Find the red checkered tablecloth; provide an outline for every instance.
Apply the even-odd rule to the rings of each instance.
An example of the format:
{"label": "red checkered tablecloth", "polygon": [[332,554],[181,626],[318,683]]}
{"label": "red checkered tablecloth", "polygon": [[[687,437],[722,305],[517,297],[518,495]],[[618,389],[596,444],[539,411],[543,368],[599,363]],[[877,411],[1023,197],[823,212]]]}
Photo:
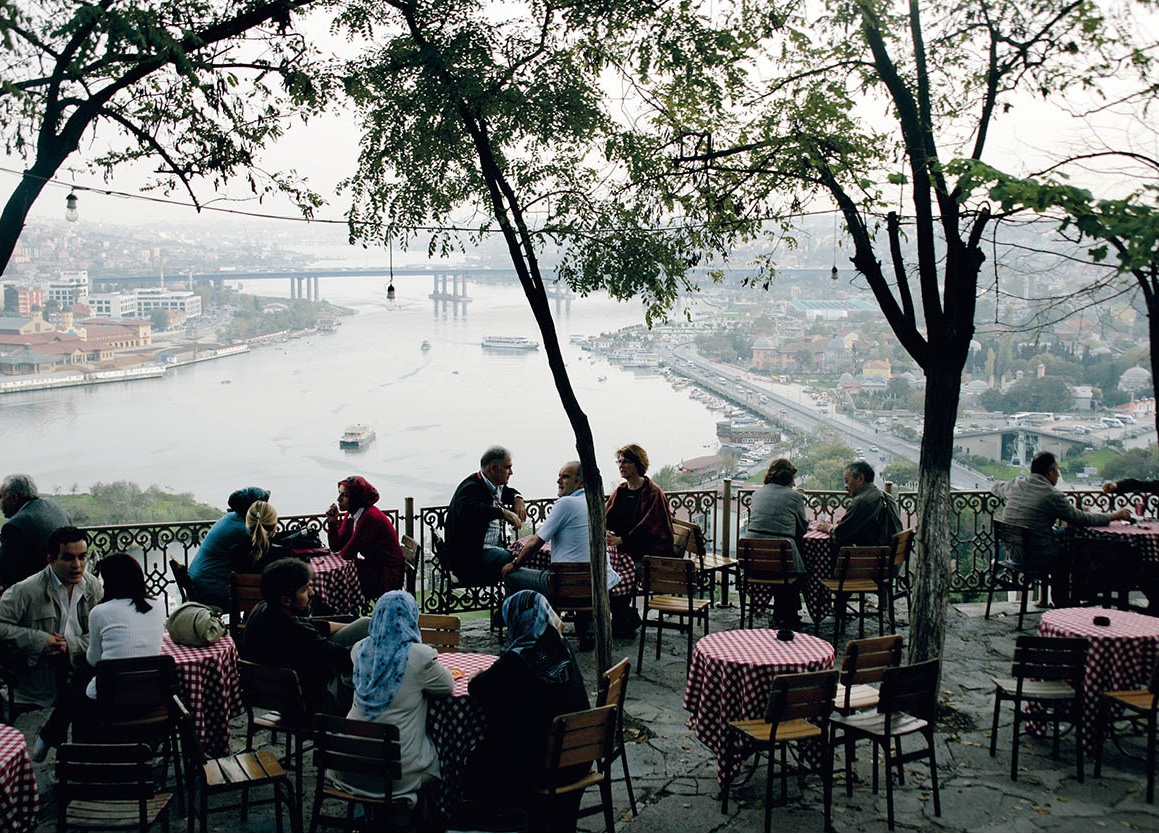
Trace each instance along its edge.
{"label": "red checkered tablecloth", "polygon": [[1143,521],[1135,523],[1113,521],[1107,525],[1099,527],[1084,527],[1068,526],[1066,535],[1076,538],[1113,540],[1121,541],[1124,536],[1131,542],[1143,563],[1152,569],[1159,569],[1159,521]]}
{"label": "red checkered tablecloth", "polygon": [[363,598],[358,578],[355,562],[345,560],[336,554],[332,553],[328,555],[312,558],[310,562],[314,573],[311,588],[321,601],[337,614],[358,614],[362,609]]}
{"label": "red checkered tablecloth", "polygon": [[[801,590],[805,604],[814,623],[819,623],[827,616],[833,605],[832,594],[819,580],[832,577],[834,568],[834,558],[831,550],[829,534],[813,527],[804,536],[804,548],[802,555],[807,574],[801,579]],[[752,604],[755,617],[763,615],[771,598],[771,592],[761,587],[747,598],[746,604]]]}
{"label": "red checkered tablecloth", "polygon": [[468,697],[468,682],[473,675],[490,667],[498,659],[495,655],[464,653],[441,653],[437,660],[455,674],[460,670],[465,673],[457,679],[451,696],[431,699],[428,706],[426,733],[438,751],[442,780],[437,799],[440,812],[447,815],[462,795],[462,773],[469,755],[483,738],[486,726],[483,711]]}
{"label": "red checkered tablecloth", "polygon": [[[611,566],[620,575],[620,582],[608,591],[611,596],[627,596],[634,593],[637,580],[637,573],[634,561],[628,554],[620,552],[615,545],[607,545],[607,552]],[[525,559],[521,566],[533,569],[548,570],[550,563],[550,543],[547,543],[538,551]],[[511,548],[513,553],[519,551],[521,538],[520,542],[512,543]]]}
{"label": "red checkered tablecloth", "polygon": [[[1159,618],[1134,613],[1102,608],[1064,608],[1042,614],[1038,631],[1040,636],[1069,638],[1082,637],[1089,641],[1083,684],[1083,727],[1085,746],[1092,752],[1096,745],[1095,730],[1098,711],[1098,696],[1102,691],[1131,689],[1146,686],[1159,649]],[[1110,626],[1095,626],[1092,618],[1103,615],[1110,619]]]}
{"label": "red checkered tablecloth", "polygon": [[24,735],[18,729],[0,724],[0,831],[27,831],[35,828],[40,807],[39,795],[36,780]]}
{"label": "red checkered tablecloth", "polygon": [[821,638],[798,632],[792,641],[777,641],[775,631],[762,629],[717,632],[701,638],[695,646],[684,695],[684,706],[690,713],[688,724],[695,734],[718,758],[718,780],[734,777],[747,751],[737,733],[730,734],[726,748],[726,731],[729,721],[764,717],[773,678],[778,674],[825,670],[834,667],[834,647]]}
{"label": "red checkered tablecloth", "polygon": [[231,717],[240,713],[243,707],[238,669],[238,650],[229,635],[224,635],[212,646],[201,648],[178,645],[165,633],[162,640],[162,652],[175,658],[182,700],[193,716],[200,742],[207,755],[214,758],[224,756],[230,752],[229,723]]}

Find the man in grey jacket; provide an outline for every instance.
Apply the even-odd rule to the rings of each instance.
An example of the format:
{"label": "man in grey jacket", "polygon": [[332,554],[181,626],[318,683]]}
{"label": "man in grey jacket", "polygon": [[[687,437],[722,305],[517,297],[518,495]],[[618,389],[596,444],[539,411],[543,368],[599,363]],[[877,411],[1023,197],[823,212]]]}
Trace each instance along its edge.
{"label": "man in grey jacket", "polygon": [[[18,701],[43,706],[52,705],[68,688],[68,681],[74,672],[92,674],[85,660],[89,642],[89,612],[102,598],[102,586],[96,576],[86,571],[87,555],[87,535],[76,527],[64,527],[52,532],[48,544],[52,554],[41,571],[7,589],[0,599],[0,644],[3,648],[5,665],[15,680]],[[46,725],[41,734],[50,745],[64,740],[52,738],[54,729]],[[44,759],[45,745],[38,735],[34,758]]]}
{"label": "man in grey jacket", "polygon": [[[1009,524],[1027,528],[1033,532],[1037,546],[1033,559],[1033,566],[1054,566],[1061,554],[1061,544],[1053,529],[1058,520],[1076,526],[1104,526],[1112,520],[1129,518],[1131,514],[1130,508],[1121,508],[1113,513],[1085,512],[1075,507],[1063,492],[1055,488],[1060,476],[1057,459],[1053,453],[1043,451],[1036,454],[1031,461],[1031,474],[995,484],[991,489],[992,493],[1005,501],[1002,520]],[[1055,605],[1065,605],[1069,599],[1069,571],[1058,570],[1051,573],[1052,597]]]}
{"label": "man in grey jacket", "polygon": [[48,553],[47,539],[54,530],[70,525],[72,521],[66,511],[53,499],[40,497],[35,484],[30,476],[23,474],[11,474],[0,483],[0,509],[8,520],[0,529],[0,585],[8,587],[42,570]]}

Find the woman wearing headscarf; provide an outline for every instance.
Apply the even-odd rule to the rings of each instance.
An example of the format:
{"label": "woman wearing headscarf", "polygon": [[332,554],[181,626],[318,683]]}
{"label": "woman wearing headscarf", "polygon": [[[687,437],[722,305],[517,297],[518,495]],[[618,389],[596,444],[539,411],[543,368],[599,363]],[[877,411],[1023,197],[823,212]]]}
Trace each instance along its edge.
{"label": "woman wearing headscarf", "polygon": [[[414,597],[405,591],[391,591],[381,596],[374,609],[367,637],[352,648],[353,663],[354,703],[347,717],[351,719],[391,724],[398,728],[401,748],[401,777],[392,784],[392,799],[406,801],[413,809],[422,784],[440,776],[437,752],[426,733],[427,696],[448,696],[454,688],[450,670],[437,662],[437,650],[423,644],[418,626],[418,608]],[[382,783],[363,773],[341,773],[334,781],[351,792],[379,798],[384,796]]]}
{"label": "woman wearing headscarf", "polygon": [[[486,716],[487,733],[468,760],[465,777],[467,795],[489,807],[528,809],[531,830],[552,831],[574,831],[580,796],[564,796],[545,803],[534,791],[543,770],[545,746],[553,719],[559,715],[588,709],[590,704],[581,672],[570,644],[560,635],[560,620],[542,595],[526,589],[507,598],[501,612],[512,639],[510,645],[491,667],[471,679],[468,692]],[[586,766],[579,766],[575,778],[586,772]]]}
{"label": "woman wearing headscarf", "polygon": [[388,590],[397,590],[403,588],[404,558],[396,530],[383,512],[374,506],[379,499],[379,492],[361,476],[351,476],[339,482],[337,500],[326,512],[326,527],[329,548],[348,561],[354,560],[363,596],[375,600]]}
{"label": "woman wearing headscarf", "polygon": [[250,506],[256,501],[268,501],[271,492],[257,487],[247,487],[233,492],[228,499],[229,512],[216,522],[206,535],[189,569],[189,578],[193,587],[193,600],[225,609],[229,607],[229,576],[231,572],[252,570],[251,535],[247,529],[245,519]]}

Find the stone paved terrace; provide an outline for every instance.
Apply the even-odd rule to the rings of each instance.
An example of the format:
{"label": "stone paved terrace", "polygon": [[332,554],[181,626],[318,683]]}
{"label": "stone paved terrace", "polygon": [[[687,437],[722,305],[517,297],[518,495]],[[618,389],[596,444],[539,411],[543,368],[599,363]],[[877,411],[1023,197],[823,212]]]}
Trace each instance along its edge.
{"label": "stone paved terrace", "polygon": [[[993,702],[992,676],[1008,674],[1015,633],[1015,605],[995,603],[999,616],[984,621],[981,602],[957,605],[949,613],[941,698],[944,712],[936,739],[943,815],[935,818],[925,762],[908,765],[906,785],[894,791],[898,831],[1159,831],[1159,806],[1145,803],[1144,745],[1134,738],[1123,745],[1130,759],[1108,743],[1103,777],[1095,780],[1088,760],[1085,784],[1074,779],[1073,734],[1064,735],[1060,760],[1051,760],[1049,740],[1023,736],[1019,781],[1009,780],[1010,703],[1004,704],[998,758],[988,757],[989,725]],[[714,756],[689,732],[682,703],[685,679],[683,641],[678,634],[667,633],[663,659],[645,658],[645,673],[631,677],[627,710],[630,726],[638,728],[627,747],[640,814],[632,818],[622,782],[613,787],[618,832],[687,831],[763,831],[764,764],[745,786],[733,788],[728,816],[721,814]],[[852,799],[846,798],[843,776],[836,777],[834,791],[834,824],[837,831],[886,831],[884,786],[876,797],[869,789],[870,757],[863,741],[855,771],[858,777]],[[774,808],[774,831],[819,831],[822,825],[820,780],[810,775],[803,792],[790,779],[788,804]],[[213,831],[274,830],[272,811],[266,806],[255,811],[244,826],[230,813],[210,817]],[[42,796],[41,831],[56,830],[51,758],[36,769]],[[484,618],[464,622],[465,650],[496,653],[502,648],[488,632]],[[735,605],[712,610],[712,631],[738,627],[739,611]],[[615,642],[616,657],[636,658],[637,643],[621,639]],[[580,655],[590,689],[595,690],[594,652]],[[23,715],[17,725],[29,734],[46,716],[37,713]],[[242,749],[244,719],[233,720],[234,750]],[[580,830],[603,831],[602,816],[580,820]],[[1024,633],[1034,634],[1040,612],[1032,612]],[[821,624],[820,636],[832,638],[832,619]],[[314,773],[306,772],[307,796],[313,791]],[[173,819],[174,830],[182,830],[185,820]]]}

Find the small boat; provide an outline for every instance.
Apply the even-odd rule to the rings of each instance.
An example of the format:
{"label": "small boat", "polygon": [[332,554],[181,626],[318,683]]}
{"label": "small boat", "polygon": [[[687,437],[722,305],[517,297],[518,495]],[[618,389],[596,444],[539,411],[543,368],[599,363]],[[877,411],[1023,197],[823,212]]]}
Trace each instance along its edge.
{"label": "small boat", "polygon": [[221,384],[226,385],[231,384],[232,380],[228,379],[223,379],[222,381],[221,379]]}
{"label": "small boat", "polygon": [[328,317],[323,318],[319,318],[316,325],[317,330],[327,333],[335,333],[341,322],[336,318]]}
{"label": "small boat", "polygon": [[375,437],[375,432],[373,428],[366,424],[353,424],[348,426],[339,441],[340,448],[359,448],[369,444]]}
{"label": "small boat", "polygon": [[426,351],[431,350],[431,343],[427,340],[423,340],[421,344],[421,350]]}
{"label": "small boat", "polygon": [[518,351],[527,351],[538,350],[540,343],[529,340],[525,337],[519,336],[485,336],[481,343],[483,348]]}
{"label": "small boat", "polygon": [[601,382],[606,382],[607,378],[607,377],[602,375],[597,377],[597,381],[603,383]]}

